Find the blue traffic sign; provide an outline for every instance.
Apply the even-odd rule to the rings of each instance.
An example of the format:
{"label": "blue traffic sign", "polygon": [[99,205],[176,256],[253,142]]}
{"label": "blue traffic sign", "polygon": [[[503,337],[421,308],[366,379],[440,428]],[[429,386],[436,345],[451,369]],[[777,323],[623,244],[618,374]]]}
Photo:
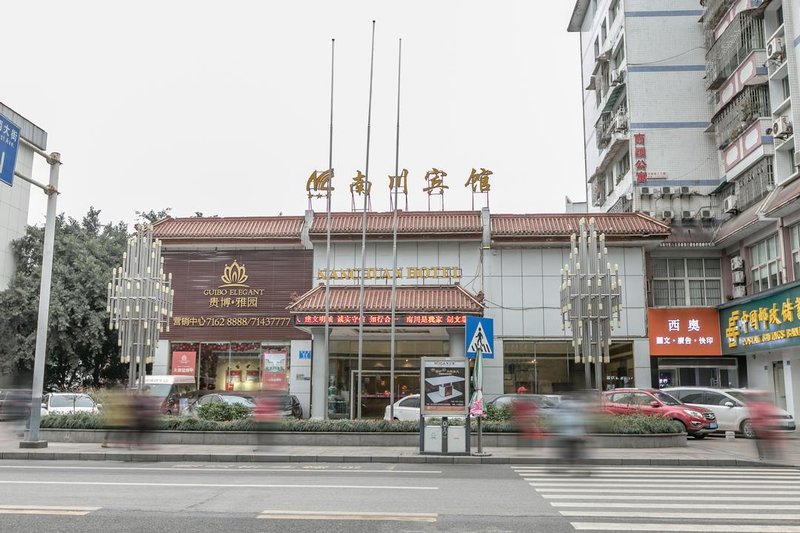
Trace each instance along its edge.
{"label": "blue traffic sign", "polygon": [[493,345],[494,341],[493,332],[493,319],[489,318],[472,316],[466,316],[465,338],[466,346],[466,357],[473,358],[477,356],[477,352],[479,349],[484,359],[494,359],[494,354]]}
{"label": "blue traffic sign", "polygon": [[18,145],[20,128],[6,117],[0,114],[0,180],[10,186],[13,185],[14,172]]}

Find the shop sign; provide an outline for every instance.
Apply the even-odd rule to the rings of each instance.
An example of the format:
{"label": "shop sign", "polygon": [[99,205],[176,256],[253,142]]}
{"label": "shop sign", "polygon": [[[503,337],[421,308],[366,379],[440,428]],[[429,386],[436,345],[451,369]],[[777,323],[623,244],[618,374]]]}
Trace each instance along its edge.
{"label": "shop sign", "polygon": [[785,290],[720,310],[721,332],[725,339],[723,346],[723,354],[748,353],[800,345],[800,284]]}
{"label": "shop sign", "polygon": [[178,375],[195,376],[196,360],[196,352],[192,351],[175,351],[172,355],[172,368],[171,375]]}
{"label": "shop sign", "polygon": [[[364,269],[363,280],[380,280],[403,279],[414,280],[418,279],[431,280],[439,279],[458,280],[462,278],[462,269],[456,266],[432,266],[430,267],[398,267],[394,271],[390,268],[370,268]],[[358,268],[348,268],[346,269],[335,269],[329,270],[331,280],[360,280],[362,269]],[[317,269],[317,279],[321,281],[327,278],[326,269]]]}
{"label": "shop sign", "polygon": [[[464,326],[466,322],[466,315],[440,314],[395,314],[395,322],[396,326]],[[360,314],[343,314],[337,313],[328,315],[328,323],[332,326],[351,326],[360,324]],[[299,326],[325,325],[325,314],[297,314],[295,318],[295,324]],[[363,324],[367,326],[391,326],[391,314],[365,314]]]}
{"label": "shop sign", "polygon": [[422,358],[421,365],[421,413],[425,415],[446,416],[463,416],[467,414],[468,403],[467,398],[468,370],[467,361],[463,359]]}
{"label": "shop sign", "polygon": [[719,318],[717,309],[706,307],[686,308],[648,308],[648,331],[650,347],[650,355],[655,356],[718,356],[722,354],[720,343]]}

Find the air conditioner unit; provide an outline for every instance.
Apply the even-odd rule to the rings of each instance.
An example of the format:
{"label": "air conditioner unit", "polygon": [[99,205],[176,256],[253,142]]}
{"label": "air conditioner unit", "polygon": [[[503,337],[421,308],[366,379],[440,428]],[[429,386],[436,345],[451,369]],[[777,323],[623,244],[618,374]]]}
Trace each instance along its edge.
{"label": "air conditioner unit", "polygon": [[682,195],[686,195],[690,194],[690,188],[687,186],[681,186],[680,189],[680,194]]}
{"label": "air conditioner unit", "polygon": [[736,298],[741,298],[745,296],[746,294],[745,285],[737,285],[733,287],[733,297]]}
{"label": "air conditioner unit", "polygon": [[661,213],[661,218],[666,219],[672,219],[673,217],[673,211],[669,210],[663,210]]}
{"label": "air conditioner unit", "polygon": [[664,186],[666,187],[662,187],[661,190],[662,195],[670,195],[672,194],[672,190],[670,187]]}
{"label": "air conditioner unit", "polygon": [[692,212],[687,210],[683,210],[685,211],[682,211],[682,220],[690,220],[694,218]]}
{"label": "air conditioner unit", "polygon": [[730,262],[731,260],[731,268],[733,271],[742,270],[744,269],[744,262],[742,257],[740,256],[732,256]]}
{"label": "air conditioner unit", "polygon": [[774,121],[772,128],[767,131],[768,134],[772,134],[775,138],[784,139],[791,135],[793,130],[792,124],[788,116],[783,115]]}
{"label": "air conditioner unit", "polygon": [[785,56],[785,44],[783,38],[777,37],[770,40],[767,44],[767,56],[768,60],[777,61],[782,61]]}
{"label": "air conditioner unit", "polygon": [[706,220],[714,219],[713,218],[713,213],[711,209],[701,209],[700,211],[700,215],[701,219]]}
{"label": "air conditioner unit", "polygon": [[624,82],[625,74],[625,70],[621,69],[618,69],[611,72],[610,85],[614,86]]}
{"label": "air conditioner unit", "polygon": [[732,280],[734,284],[744,284],[746,283],[745,278],[745,274],[743,270],[735,270],[737,271],[732,271]]}
{"label": "air conditioner unit", "polygon": [[628,124],[627,117],[624,113],[620,113],[614,116],[614,127],[616,131],[626,131],[628,128]]}
{"label": "air conditioner unit", "polygon": [[723,212],[728,213],[734,213],[738,211],[737,206],[737,199],[736,195],[731,195],[723,199]]}
{"label": "air conditioner unit", "polygon": [[796,151],[795,153],[794,151],[794,166],[796,167],[800,167],[800,151]]}
{"label": "air conditioner unit", "polygon": [[649,196],[653,193],[652,192],[650,187],[642,187],[641,186],[640,191],[641,196]]}

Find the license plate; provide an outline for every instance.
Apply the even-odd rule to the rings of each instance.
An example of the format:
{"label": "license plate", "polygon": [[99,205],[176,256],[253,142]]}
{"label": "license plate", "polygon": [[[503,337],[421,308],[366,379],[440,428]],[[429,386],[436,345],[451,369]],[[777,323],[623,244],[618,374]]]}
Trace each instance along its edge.
{"label": "license plate", "polygon": [[710,423],[708,427],[710,429],[717,429],[718,427],[717,423]]}

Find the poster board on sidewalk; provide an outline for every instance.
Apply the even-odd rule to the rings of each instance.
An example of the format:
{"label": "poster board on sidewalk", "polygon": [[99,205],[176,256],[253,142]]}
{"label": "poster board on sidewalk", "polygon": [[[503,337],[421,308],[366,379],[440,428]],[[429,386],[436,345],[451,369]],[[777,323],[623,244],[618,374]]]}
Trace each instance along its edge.
{"label": "poster board on sidewalk", "polygon": [[443,358],[422,358],[421,371],[421,399],[420,406],[422,415],[443,416],[466,416],[468,407],[468,377],[469,370],[466,360]]}

